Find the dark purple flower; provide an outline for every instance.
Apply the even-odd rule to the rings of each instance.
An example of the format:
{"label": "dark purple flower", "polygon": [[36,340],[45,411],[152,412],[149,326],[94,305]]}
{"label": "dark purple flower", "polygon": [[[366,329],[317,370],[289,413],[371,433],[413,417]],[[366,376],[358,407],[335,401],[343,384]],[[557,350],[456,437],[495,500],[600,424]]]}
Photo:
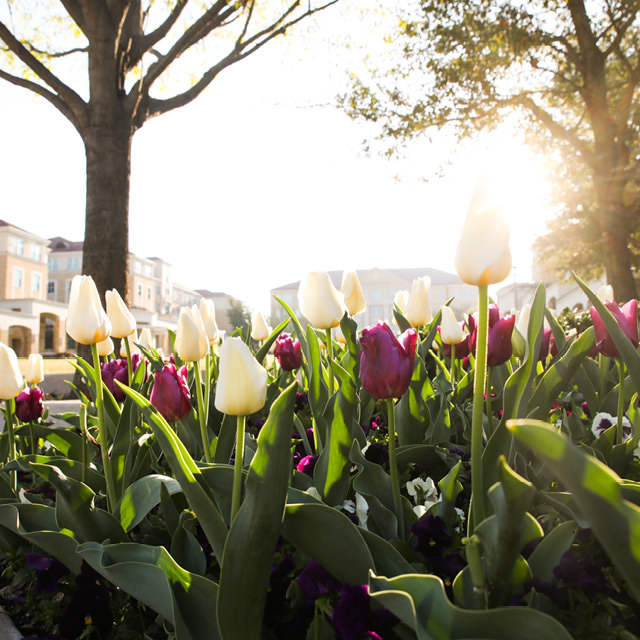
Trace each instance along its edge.
{"label": "dark purple flower", "polygon": [[15,413],[19,420],[26,423],[36,421],[42,416],[44,408],[43,397],[43,392],[37,387],[27,387],[16,396],[15,403]]}
{"label": "dark purple flower", "polygon": [[[637,299],[632,299],[621,308],[613,301],[607,301],[603,303],[613,315],[623,332],[637,350],[639,344],[637,310]],[[590,307],[590,313],[595,331],[595,345],[598,351],[604,355],[610,357],[620,357],[619,351],[609,334],[600,315],[594,307]]]}
{"label": "dark purple flower", "polygon": [[[488,322],[489,326],[488,335],[488,343],[487,366],[497,366],[506,362],[511,357],[513,350],[511,338],[516,319],[515,315],[511,315],[505,318],[500,312],[497,304],[490,304],[488,311]],[[469,327],[471,335],[471,350],[475,355],[477,346],[477,313],[469,316]]]}
{"label": "dark purple flower", "polygon": [[379,442],[374,442],[369,445],[364,453],[365,459],[383,467],[388,467],[389,463],[389,455],[387,446]]}
{"label": "dark purple flower", "polygon": [[100,582],[101,578],[97,573],[84,562],[80,574],[76,579],[77,590],[62,614],[59,625],[59,631],[65,638],[78,638],[89,624],[97,629],[100,637],[106,637],[113,624],[113,615],[111,610],[109,589]]}
{"label": "dark purple flower", "polygon": [[112,359],[105,363],[100,363],[102,380],[107,388],[118,402],[124,401],[126,395],[115,383],[116,380],[123,384],[128,384],[128,363],[126,358]]}
{"label": "dark purple flower", "polygon": [[455,578],[464,568],[467,563],[459,552],[454,552],[439,556],[434,556],[429,558],[429,562],[432,570],[436,575],[442,579],[447,588],[451,587]]}
{"label": "dark purple flower", "polygon": [[300,342],[287,333],[282,333],[276,338],[274,350],[274,354],[283,370],[290,371],[299,368],[302,363],[302,355]]}
{"label": "dark purple flower", "polygon": [[317,457],[313,455],[307,455],[302,458],[296,467],[296,471],[303,473],[313,478],[313,473],[314,469],[317,459]]}
{"label": "dark purple flower", "polygon": [[44,498],[55,502],[56,498],[56,492],[52,485],[46,482],[33,488],[28,488],[24,490],[26,494],[27,493],[42,495]]}
{"label": "dark purple flower", "polygon": [[381,640],[387,636],[399,620],[390,612],[384,609],[372,610],[370,597],[367,585],[352,585],[344,584],[341,590],[339,600],[334,608],[331,622],[336,630],[339,640],[357,640],[370,639]]}
{"label": "dark purple flower", "polygon": [[308,394],[305,392],[300,393],[299,391],[296,395],[296,399],[294,407],[294,411],[297,412],[305,409],[309,405],[308,398]]}
{"label": "dark purple flower", "polygon": [[399,398],[405,393],[408,387],[413,373],[415,352],[417,341],[417,333],[415,329],[408,329],[398,339],[387,324],[382,321],[374,326],[362,329],[360,340],[361,348],[360,363],[360,370],[363,387],[371,396],[378,399]]}
{"label": "dark purple flower", "polygon": [[551,328],[544,328],[538,358],[538,360],[544,362],[550,352]]}
{"label": "dark purple flower", "polygon": [[570,549],[563,554],[558,565],[554,569],[554,577],[562,582],[567,586],[577,586],[582,587],[585,592],[589,597],[593,597],[599,593],[609,591],[611,587],[607,582],[604,574],[602,570],[603,566],[602,563],[588,553],[584,548],[576,550]]}
{"label": "dark purple flower", "polygon": [[177,370],[174,364],[168,364],[155,373],[153,387],[150,396],[150,402],[168,422],[183,420],[191,410],[191,396],[186,382],[187,370],[186,365]]}
{"label": "dark purple flower", "polygon": [[317,562],[312,560],[308,562],[297,578],[298,585],[306,601],[310,602],[332,592],[336,593],[340,590],[341,584],[321,565]]}
{"label": "dark purple flower", "polygon": [[36,583],[35,588],[39,591],[52,592],[56,589],[59,579],[64,576],[69,574],[69,570],[65,565],[55,558],[51,558],[39,553],[25,553],[25,564],[36,571]]}
{"label": "dark purple flower", "polygon": [[427,514],[414,523],[411,527],[411,531],[417,540],[414,548],[422,554],[426,559],[431,560],[435,557],[443,555],[452,545],[453,539],[447,530],[446,525],[444,520],[437,515]]}

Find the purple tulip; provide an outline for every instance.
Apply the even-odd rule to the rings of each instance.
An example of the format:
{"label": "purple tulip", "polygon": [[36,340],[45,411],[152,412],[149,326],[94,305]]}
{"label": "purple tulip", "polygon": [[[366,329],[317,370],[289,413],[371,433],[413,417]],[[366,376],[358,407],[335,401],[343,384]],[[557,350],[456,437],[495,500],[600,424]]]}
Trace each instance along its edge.
{"label": "purple tulip", "polygon": [[274,354],[283,370],[290,371],[299,368],[302,362],[301,346],[299,340],[294,341],[291,335],[287,333],[283,333],[277,337],[275,343]]}
{"label": "purple tulip", "polygon": [[43,400],[44,394],[38,387],[27,387],[16,396],[15,403],[15,413],[19,420],[26,423],[36,421],[42,416],[44,408]]}
{"label": "purple tulip", "polygon": [[183,420],[189,413],[191,409],[191,396],[186,382],[187,372],[186,365],[178,369],[172,364],[168,364],[155,373],[153,387],[150,396],[150,402],[168,422]]}
{"label": "purple tulip", "polygon": [[[632,299],[621,308],[613,301],[607,301],[603,303],[613,315],[623,332],[637,350],[639,343],[637,313],[637,299]],[[620,357],[619,352],[613,340],[607,331],[603,321],[596,309],[591,306],[590,313],[596,335],[595,344],[597,350],[605,356],[612,357]]]}
{"label": "purple tulip", "polygon": [[[502,364],[509,360],[513,352],[511,338],[516,318],[514,314],[504,318],[496,304],[489,304],[488,322],[489,320],[487,366],[497,366]],[[475,355],[477,342],[477,324],[478,320],[476,314],[469,316],[469,327],[471,335],[471,350]]]}
{"label": "purple tulip", "polygon": [[552,336],[550,328],[544,328],[540,348],[538,360],[545,362],[544,361],[550,352],[550,344]]}
{"label": "purple tulip", "polygon": [[112,359],[105,363],[100,363],[102,380],[107,388],[118,402],[124,401],[126,395],[115,383],[116,380],[123,384],[128,384],[128,364],[126,358]]}
{"label": "purple tulip", "polygon": [[363,388],[372,396],[378,399],[399,398],[406,392],[413,374],[415,353],[417,341],[417,333],[415,329],[408,329],[398,339],[387,324],[379,321],[375,326],[362,329],[360,343],[362,347],[360,359],[360,369]]}

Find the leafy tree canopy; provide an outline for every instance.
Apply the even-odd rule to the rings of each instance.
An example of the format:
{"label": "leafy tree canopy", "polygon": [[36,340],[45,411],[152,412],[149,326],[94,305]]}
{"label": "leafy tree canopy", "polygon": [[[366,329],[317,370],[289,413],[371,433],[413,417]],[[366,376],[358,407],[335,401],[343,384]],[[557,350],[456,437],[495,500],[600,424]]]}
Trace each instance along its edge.
{"label": "leafy tree canopy", "polygon": [[560,271],[575,268],[577,255],[592,269],[604,269],[620,300],[636,296],[633,274],[637,262],[639,137],[638,83],[640,79],[638,1],[533,0],[526,2],[507,0],[415,0],[400,7],[396,29],[385,38],[389,51],[365,72],[354,74],[351,90],[340,101],[350,116],[379,124],[379,138],[390,142],[391,152],[408,141],[435,128],[445,128],[461,139],[509,120],[516,123],[524,141],[549,156],[557,183],[555,194],[564,211],[551,232],[555,237],[540,245]]}

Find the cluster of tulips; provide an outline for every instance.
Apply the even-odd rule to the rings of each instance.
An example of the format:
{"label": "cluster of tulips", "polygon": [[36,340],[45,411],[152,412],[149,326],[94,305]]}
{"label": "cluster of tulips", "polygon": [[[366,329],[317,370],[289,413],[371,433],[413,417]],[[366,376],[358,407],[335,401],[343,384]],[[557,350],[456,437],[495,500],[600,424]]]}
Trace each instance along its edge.
{"label": "cluster of tulips", "polygon": [[[79,358],[76,366],[87,382],[79,415],[66,415],[70,429],[51,429],[42,422],[41,359],[30,360],[26,389],[12,350],[0,346],[0,397],[6,401],[5,463],[0,476],[14,491],[0,506],[0,527],[27,544],[35,544],[77,572],[86,562],[107,581],[153,609],[169,623],[178,640],[197,638],[386,638],[555,638],[567,640],[584,617],[577,603],[590,604],[589,620],[615,587],[625,634],[640,593],[640,469],[638,461],[640,434],[637,300],[619,307],[609,286],[595,294],[576,277],[592,304],[592,327],[580,335],[565,332],[546,307],[542,284],[530,306],[507,315],[489,301],[488,286],[505,280],[511,269],[508,228],[501,213],[480,189],[471,203],[454,261],[461,280],[478,288],[478,311],[459,321],[448,304],[432,314],[428,278],[419,278],[395,299],[395,328],[385,322],[359,329],[356,318],[367,304],[355,272],[346,272],[339,290],[324,271],[305,275],[298,290],[298,304],[307,326],[280,300],[289,317],[273,330],[259,313],[252,314],[250,334],[225,336],[217,329],[212,301],[181,309],[169,356],[154,348],[147,333],[136,334],[136,322],[117,291],[106,292],[106,311],[90,276],[75,276],[71,287],[67,331],[74,340],[91,347],[93,364]],[[33,503],[17,490],[18,472],[38,475],[55,489],[54,500]],[[578,571],[594,559],[596,544],[607,566],[589,566],[590,583]],[[556,593],[559,587],[572,589],[570,606]],[[25,433],[31,434],[29,451],[19,450]],[[119,358],[114,352],[113,337],[121,340]]]}

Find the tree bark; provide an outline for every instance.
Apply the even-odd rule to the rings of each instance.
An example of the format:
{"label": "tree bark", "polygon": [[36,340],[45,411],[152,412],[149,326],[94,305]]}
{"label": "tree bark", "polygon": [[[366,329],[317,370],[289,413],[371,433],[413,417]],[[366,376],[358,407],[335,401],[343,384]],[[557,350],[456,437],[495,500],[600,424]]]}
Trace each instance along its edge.
{"label": "tree bark", "polygon": [[85,134],[86,168],[86,195],[85,237],[83,251],[83,273],[92,275],[103,298],[105,291],[115,288],[127,303],[129,295],[128,286],[129,256],[128,243],[129,194],[132,132],[130,132],[129,121],[108,125],[98,122]]}

